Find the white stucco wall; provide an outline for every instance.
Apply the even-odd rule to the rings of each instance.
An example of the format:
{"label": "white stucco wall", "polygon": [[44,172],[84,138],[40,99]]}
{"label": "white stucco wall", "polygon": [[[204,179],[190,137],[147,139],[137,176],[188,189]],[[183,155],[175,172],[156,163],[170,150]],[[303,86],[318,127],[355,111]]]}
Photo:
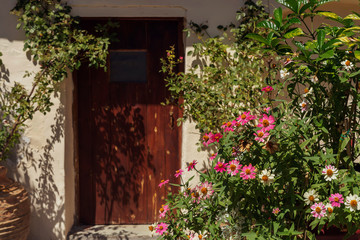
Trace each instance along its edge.
{"label": "white stucco wall", "polygon": [[[75,206],[76,199],[74,159],[74,152],[75,146],[73,124],[73,86],[71,76],[59,88],[53,99],[54,105],[51,112],[45,116],[39,114],[35,116],[24,133],[24,143],[22,153],[7,163],[10,168],[9,175],[24,184],[31,196],[32,210],[30,240],[36,240],[65,239],[67,233],[73,224],[76,215]],[[183,17],[188,21],[192,20],[197,23],[206,23],[210,26],[208,30],[211,35],[218,35],[216,27],[220,25],[226,25],[235,21],[236,10],[243,5],[244,0],[122,0],[69,0],[68,2],[73,8],[73,14],[83,17]],[[16,17],[9,14],[10,9],[15,5],[16,0],[2,0],[0,11],[0,51],[4,54],[2,58],[5,66],[0,71],[0,82],[8,78],[11,82],[18,81],[30,88],[32,79],[23,79],[24,71],[36,71],[37,67],[27,58],[26,53],[22,52],[24,36],[21,32],[16,30]],[[195,159],[199,161],[207,159],[208,152],[198,152],[195,144],[201,136],[194,128],[194,124],[187,122],[183,125],[182,154],[182,168],[186,168],[186,163]],[[349,0],[343,0],[344,6],[351,10],[357,5],[357,1]],[[186,51],[190,49],[194,39],[185,39]],[[186,57],[185,61],[187,65],[191,64],[191,59]]]}

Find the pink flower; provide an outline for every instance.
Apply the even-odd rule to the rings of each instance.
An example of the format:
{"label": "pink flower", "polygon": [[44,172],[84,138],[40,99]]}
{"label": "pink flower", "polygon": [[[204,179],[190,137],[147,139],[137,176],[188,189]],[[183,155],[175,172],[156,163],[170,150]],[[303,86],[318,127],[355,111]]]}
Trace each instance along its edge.
{"label": "pink flower", "polygon": [[270,86],[267,86],[263,88],[262,87],[261,91],[268,92],[272,91],[274,89]]}
{"label": "pink flower", "polygon": [[181,169],[177,170],[174,176],[177,178],[183,174],[181,173],[185,172]]}
{"label": "pink flower", "polygon": [[325,206],[321,201],[320,203],[316,203],[314,204],[310,207],[312,211],[311,214],[313,214],[313,217],[320,219],[326,215],[326,210]]}
{"label": "pink flower", "polygon": [[242,172],[240,173],[240,177],[241,177],[245,180],[250,179],[254,179],[256,174],[255,172],[256,168],[252,166],[252,164],[247,165],[249,166],[245,166],[242,168]]}
{"label": "pink flower", "polygon": [[230,131],[234,131],[234,125],[235,127],[237,123],[238,122],[234,120],[232,121],[231,121],[223,123],[224,124],[220,127],[223,128],[225,132]]}
{"label": "pink flower", "polygon": [[188,170],[189,171],[193,169],[194,169],[194,168],[197,163],[196,159],[195,161],[194,159],[193,162],[190,162],[187,168]]}
{"label": "pink flower", "polygon": [[235,160],[233,160],[229,162],[227,166],[227,170],[228,174],[231,174],[233,176],[237,174],[241,168],[242,166],[243,165],[239,164],[239,161]]}
{"label": "pink flower", "polygon": [[158,224],[156,228],[154,229],[156,229],[156,233],[161,234],[159,235],[163,235],[167,230],[168,226],[168,224],[161,222],[163,223]]}
{"label": "pink flower", "polygon": [[278,208],[274,208],[272,211],[273,214],[277,215],[281,210]]}
{"label": "pink flower", "polygon": [[203,145],[206,147],[213,142],[212,136],[213,138],[213,133],[209,132],[211,133],[206,133],[203,137]]}
{"label": "pink flower", "polygon": [[217,134],[213,134],[211,138],[212,142],[216,142],[214,141],[219,142],[219,140],[224,136],[220,133],[215,133]]}
{"label": "pink flower", "polygon": [[263,131],[268,131],[274,128],[276,126],[273,124],[275,121],[274,117],[270,115],[271,116],[267,116],[266,114],[263,114],[263,118],[260,118],[259,120],[259,124],[256,126],[259,127],[263,128]]}
{"label": "pink flower", "polygon": [[265,108],[262,110],[268,114],[271,108],[272,107],[266,107],[268,108]]}
{"label": "pink flower", "polygon": [[248,122],[252,120],[256,119],[256,117],[250,114],[250,110],[249,112],[245,112],[242,114],[237,118],[238,122],[238,124],[244,125]]}
{"label": "pink flower", "polygon": [[257,131],[257,133],[258,134],[254,133],[255,137],[256,135],[255,140],[261,142],[265,142],[265,140],[269,135],[269,133],[264,131],[264,127],[263,129]]}
{"label": "pink flower", "polygon": [[160,215],[158,216],[161,218],[165,217],[166,212],[170,210],[169,205],[162,205],[162,206],[159,211]]}
{"label": "pink flower", "polygon": [[215,159],[218,154],[219,153],[213,153],[209,159],[210,161],[211,159],[211,161]]}
{"label": "pink flower", "polygon": [[226,168],[228,164],[226,163],[224,163],[220,161],[218,161],[216,166],[213,168],[218,172],[222,172],[226,171]]}
{"label": "pink flower", "polygon": [[285,66],[293,62],[294,61],[289,58],[288,57],[284,63],[284,67]]}
{"label": "pink flower", "polygon": [[331,194],[331,197],[330,195],[329,200],[332,206],[335,207],[340,207],[342,202],[343,203],[344,203],[344,199],[342,194],[338,193],[334,193],[336,194]]}
{"label": "pink flower", "polygon": [[202,185],[198,187],[199,193],[201,198],[205,199],[209,198],[213,195],[214,191],[212,188],[212,183],[210,183],[207,181],[205,181]]}
{"label": "pink flower", "polygon": [[183,57],[181,56],[179,58],[181,62],[183,59]]}
{"label": "pink flower", "polygon": [[192,197],[194,204],[195,202],[199,203],[201,198],[200,195],[199,191],[197,191],[198,186],[194,187],[196,188],[191,189],[191,199]]}
{"label": "pink flower", "polygon": [[169,183],[169,179],[165,180],[161,180],[161,183],[158,185],[160,189],[163,185],[164,185],[168,183]]}

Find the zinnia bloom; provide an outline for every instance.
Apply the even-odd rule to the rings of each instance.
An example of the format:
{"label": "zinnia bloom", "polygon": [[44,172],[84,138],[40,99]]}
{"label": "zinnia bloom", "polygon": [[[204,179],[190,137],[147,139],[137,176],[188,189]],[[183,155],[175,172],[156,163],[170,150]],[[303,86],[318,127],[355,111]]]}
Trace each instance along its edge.
{"label": "zinnia bloom", "polygon": [[250,179],[254,179],[256,174],[255,172],[256,168],[252,166],[252,164],[247,165],[249,166],[245,166],[242,168],[242,172],[240,173],[240,177],[241,177],[245,180]]}
{"label": "zinnia bloom", "polygon": [[212,142],[216,142],[214,141],[219,142],[219,140],[224,136],[220,133],[215,133],[217,134],[213,134],[211,137]]}
{"label": "zinnia bloom", "polygon": [[194,161],[190,162],[187,168],[188,170],[189,171],[193,169],[194,169],[194,168],[197,163],[197,161],[196,160],[192,160]]}
{"label": "zinnia bloom", "polygon": [[326,212],[327,210],[327,215],[329,216],[333,213],[333,209],[334,210],[332,205],[329,203],[328,202],[325,206]]}
{"label": "zinnia bloom", "polygon": [[235,160],[233,160],[229,162],[227,166],[227,170],[228,174],[231,174],[233,176],[237,174],[241,168],[242,166],[243,165],[239,164],[239,161]]}
{"label": "zinnia bloom", "polygon": [[267,86],[263,88],[260,90],[266,92],[270,92],[274,89],[270,86]]}
{"label": "zinnia bloom", "polygon": [[213,138],[213,133],[209,132],[211,133],[206,133],[203,137],[203,145],[206,147],[213,142],[212,136]]}
{"label": "zinnia bloom", "polygon": [[319,197],[316,191],[312,189],[309,189],[308,191],[304,193],[303,198],[304,196],[304,200],[307,205],[313,204],[315,202],[319,201]]}
{"label": "zinnia bloom", "polygon": [[259,130],[258,129],[257,134],[255,132],[254,135],[256,136],[255,139],[256,141],[261,142],[265,142],[265,140],[269,135],[269,133],[264,131],[263,129]]}
{"label": "zinnia bloom", "polygon": [[274,180],[275,175],[271,173],[271,170],[265,170],[267,169],[263,170],[262,170],[261,174],[259,176],[260,180],[263,184],[268,186],[275,181]]}
{"label": "zinnia bloom", "polygon": [[274,208],[272,211],[273,214],[278,215],[276,214],[280,213],[281,210],[278,208]]}
{"label": "zinnia bloom", "polygon": [[284,79],[291,74],[286,70],[288,69],[283,69],[281,70],[280,71],[280,78]]}
{"label": "zinnia bloom", "polygon": [[318,81],[318,79],[316,75],[313,75],[310,77],[310,81],[314,83],[317,83]]}
{"label": "zinnia bloom", "polygon": [[210,198],[213,195],[214,191],[212,188],[212,183],[210,183],[207,181],[203,183],[202,184],[198,189],[199,189],[200,198],[201,196],[204,199]]}
{"label": "zinnia bloom", "polygon": [[169,205],[162,205],[162,206],[159,211],[160,215],[158,216],[161,218],[165,217],[166,212],[170,210]]}
{"label": "zinnia bloom", "polygon": [[226,168],[228,164],[226,163],[224,163],[220,161],[218,161],[217,165],[213,168],[218,172],[222,172],[226,171]]}
{"label": "zinnia bloom", "polygon": [[308,89],[310,88],[305,88],[304,91],[303,97],[307,97],[307,96],[312,94],[313,92],[313,88]]}
{"label": "zinnia bloom", "polygon": [[300,103],[301,111],[302,112],[304,112],[308,110],[309,108],[309,103],[305,100]]}
{"label": "zinnia bloom", "polygon": [[331,194],[331,197],[330,195],[329,200],[332,206],[335,207],[340,207],[342,202],[343,203],[344,203],[344,199],[342,194],[338,193],[334,193],[336,194]]}
{"label": "zinnia bloom", "polygon": [[219,153],[214,153],[210,155],[212,156],[208,159],[210,160],[211,160],[211,161],[215,159],[218,154]]}
{"label": "zinnia bloom", "polygon": [[177,170],[174,176],[177,178],[180,176],[181,176],[184,171],[185,170],[180,169],[178,170]]}
{"label": "zinnia bloom", "polygon": [[161,222],[163,223],[158,224],[156,228],[156,233],[161,234],[159,235],[163,235],[167,230],[168,226],[168,224]]}
{"label": "zinnia bloom", "polygon": [[230,131],[234,131],[234,126],[236,126],[237,122],[238,121],[234,120],[232,121],[226,122],[220,127],[223,128],[225,132]]}
{"label": "zinnia bloom", "polygon": [[160,189],[163,185],[164,185],[168,183],[169,183],[169,179],[165,180],[161,180],[161,183],[158,185]]}
{"label": "zinnia bloom", "polygon": [[350,194],[350,195],[346,197],[345,206],[347,208],[349,208],[351,212],[354,211],[360,210],[360,197],[358,195],[354,195]]}
{"label": "zinnia bloom", "polygon": [[330,181],[338,179],[337,178],[338,172],[338,168],[337,170],[334,166],[330,165],[327,165],[329,166],[324,166],[326,167],[322,170],[322,174],[323,174],[326,181]]}
{"label": "zinnia bloom", "polygon": [[320,203],[316,203],[314,204],[310,207],[313,211],[310,213],[313,214],[313,217],[320,219],[325,216],[326,212],[326,210],[325,206],[321,201]]}
{"label": "zinnia bloom", "polygon": [[249,112],[244,112],[235,120],[238,120],[238,123],[242,125],[244,125],[248,122],[252,120],[256,119],[256,117],[250,114],[250,110]]}
{"label": "zinnia bloom", "polygon": [[351,70],[354,66],[354,64],[348,60],[347,59],[341,62],[342,66],[343,64],[344,69],[348,71],[349,70]]}
{"label": "zinnia bloom", "polygon": [[276,126],[273,124],[275,121],[274,117],[270,115],[268,116],[265,114],[263,114],[263,117],[259,119],[259,125],[258,123],[257,127],[261,127],[263,131],[268,131],[274,128]]}

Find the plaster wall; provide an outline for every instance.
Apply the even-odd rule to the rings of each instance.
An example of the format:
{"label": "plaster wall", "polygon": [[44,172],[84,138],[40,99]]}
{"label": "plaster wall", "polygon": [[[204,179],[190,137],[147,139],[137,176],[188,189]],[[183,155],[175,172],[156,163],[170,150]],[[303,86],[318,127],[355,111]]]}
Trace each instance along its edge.
{"label": "plaster wall", "polygon": [[[76,146],[73,117],[73,82],[70,74],[68,79],[60,85],[53,98],[54,105],[50,113],[44,116],[39,114],[29,123],[17,153],[7,161],[10,171],[9,175],[24,184],[31,196],[32,210],[30,240],[65,239],[68,232],[76,220],[76,192],[75,155]],[[236,10],[243,5],[244,0],[151,0],[67,0],[73,8],[73,15],[84,17],[184,17],[187,22],[207,23],[210,35],[218,35],[217,25],[226,25],[235,21]],[[16,30],[16,18],[8,13],[15,4],[16,0],[4,0],[0,9],[0,50],[4,64],[0,69],[0,79],[1,83],[11,84],[15,81],[20,82],[30,89],[31,85],[31,78],[23,79],[24,71],[37,71],[37,67],[22,50],[24,37],[22,32]],[[187,122],[183,125],[182,154],[182,168],[186,168],[186,163],[195,159],[199,161],[199,165],[204,165],[209,155],[208,151],[198,152],[195,144],[201,136],[195,129],[193,123]],[[341,12],[346,7],[349,12],[357,7],[357,1],[349,0],[342,0]],[[186,52],[190,50],[195,38],[185,39],[185,48]],[[186,66],[190,66],[192,59],[185,56]],[[269,1],[265,1],[272,8],[277,5]],[[335,4],[332,10],[339,10]]]}

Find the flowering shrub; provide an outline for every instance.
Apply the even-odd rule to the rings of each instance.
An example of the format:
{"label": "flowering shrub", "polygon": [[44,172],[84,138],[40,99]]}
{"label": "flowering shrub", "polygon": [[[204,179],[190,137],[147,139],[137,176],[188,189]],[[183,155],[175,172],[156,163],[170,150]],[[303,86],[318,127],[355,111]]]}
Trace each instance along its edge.
{"label": "flowering shrub", "polygon": [[[177,194],[169,193],[164,206],[160,211],[160,220],[153,229],[159,229],[160,239],[244,239],[315,239],[315,235],[323,229],[333,226],[347,230],[347,236],[351,236],[360,226],[360,174],[356,171],[354,162],[360,155],[360,146],[357,140],[359,132],[359,122],[360,72],[359,64],[360,53],[357,49],[359,27],[354,24],[360,18],[360,14],[353,13],[343,19],[334,13],[318,11],[318,7],[328,1],[304,1],[278,0],[292,12],[284,19],[281,8],[275,9],[273,19],[260,22],[257,26],[269,28],[270,33],[266,36],[252,34],[248,36],[263,43],[266,51],[275,51],[282,59],[282,69],[277,73],[282,82],[274,80],[267,86],[257,88],[266,103],[240,112],[238,118],[231,118],[221,125],[218,132],[208,132],[203,135],[203,145],[215,150],[208,162],[208,168],[204,171],[198,168],[194,159],[185,171],[196,171],[201,178],[196,186],[191,185],[191,179],[174,186],[180,187]],[[313,31],[308,23],[323,16],[340,23],[342,26],[323,25]],[[309,40],[305,43],[296,40],[296,36],[306,36]],[[178,170],[175,177],[180,177],[184,170]],[[282,100],[281,94],[285,95],[288,100]],[[293,49],[287,42],[293,42]]]}

